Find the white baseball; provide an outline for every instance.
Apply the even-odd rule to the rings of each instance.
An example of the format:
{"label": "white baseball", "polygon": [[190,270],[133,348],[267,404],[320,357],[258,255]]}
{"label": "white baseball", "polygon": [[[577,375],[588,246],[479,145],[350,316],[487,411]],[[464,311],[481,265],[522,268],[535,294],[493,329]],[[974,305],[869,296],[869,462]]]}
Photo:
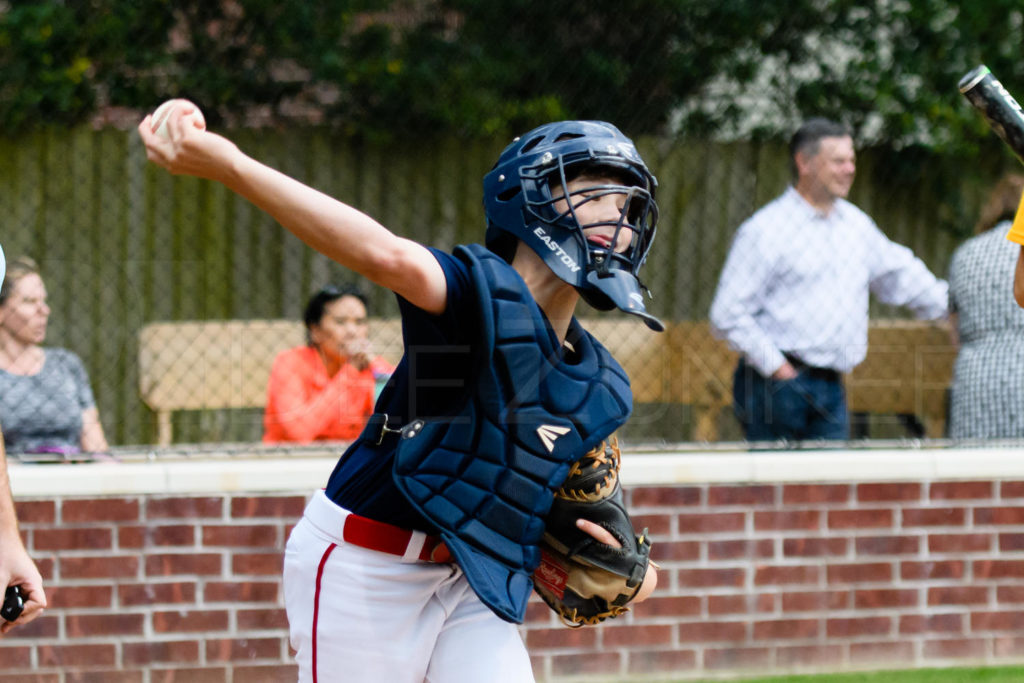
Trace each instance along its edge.
{"label": "white baseball", "polygon": [[189,105],[192,107],[192,113],[185,115],[192,120],[192,124],[197,128],[201,130],[205,130],[206,126],[205,120],[199,108],[193,103],[187,100],[178,98],[169,100],[162,103],[153,113],[151,121],[151,126],[154,133],[159,136],[165,139],[169,139],[169,133],[167,125],[172,113],[180,106]]}

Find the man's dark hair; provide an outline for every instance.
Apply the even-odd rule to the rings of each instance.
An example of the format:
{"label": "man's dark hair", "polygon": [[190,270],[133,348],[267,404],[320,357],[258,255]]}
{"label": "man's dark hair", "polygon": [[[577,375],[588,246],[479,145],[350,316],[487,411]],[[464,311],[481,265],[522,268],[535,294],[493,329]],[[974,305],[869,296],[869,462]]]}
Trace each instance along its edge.
{"label": "man's dark hair", "polygon": [[798,170],[796,162],[797,152],[812,157],[817,154],[820,147],[820,143],[823,138],[846,137],[852,137],[851,131],[846,125],[821,117],[807,119],[791,137],[789,146],[791,171],[794,182],[798,180]]}

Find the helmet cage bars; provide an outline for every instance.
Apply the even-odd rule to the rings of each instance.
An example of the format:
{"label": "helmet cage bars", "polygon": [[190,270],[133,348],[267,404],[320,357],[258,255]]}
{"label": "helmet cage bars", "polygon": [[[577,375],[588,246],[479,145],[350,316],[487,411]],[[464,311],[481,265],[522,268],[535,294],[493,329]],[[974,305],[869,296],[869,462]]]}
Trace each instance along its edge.
{"label": "helmet cage bars", "polygon": [[[636,276],[647,259],[656,231],[658,212],[654,197],[657,183],[630,140],[611,124],[596,121],[562,121],[541,126],[513,140],[484,179],[484,204],[488,223],[486,245],[511,261],[514,242],[518,239],[540,256],[558,277],[576,288],[583,299],[599,311],[617,308],[642,318],[652,329],[661,330],[664,326],[645,310],[645,288]],[[581,207],[612,194],[624,195],[617,218],[605,213],[600,223],[580,224]],[[625,229],[630,231],[629,247],[616,254],[614,246]],[[578,183],[570,190],[568,185],[579,178],[593,178],[594,184]]]}
{"label": "helmet cage bars", "polygon": [[[596,272],[599,277],[608,277],[613,267],[628,271],[636,276],[646,260],[656,233],[658,209],[652,194],[654,179],[650,174],[621,163],[621,159],[606,159],[590,150],[588,154],[574,160],[569,154],[550,159],[543,156],[538,164],[520,168],[520,178],[524,193],[525,212],[539,222],[565,229],[578,246],[586,268]],[[624,201],[617,220],[611,220],[583,223],[577,212],[583,205],[609,195],[624,195]],[[607,245],[587,238],[586,230],[611,228],[612,232]],[[615,250],[623,230],[629,231],[629,246],[621,251]],[[595,184],[579,186],[569,192],[569,183],[581,178],[595,180]],[[560,186],[561,194],[555,196],[553,184]]]}

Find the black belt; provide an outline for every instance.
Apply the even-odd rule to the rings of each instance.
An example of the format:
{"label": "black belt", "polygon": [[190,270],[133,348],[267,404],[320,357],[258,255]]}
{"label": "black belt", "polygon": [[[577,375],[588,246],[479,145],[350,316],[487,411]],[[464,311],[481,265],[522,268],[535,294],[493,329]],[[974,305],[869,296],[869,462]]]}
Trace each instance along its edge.
{"label": "black belt", "polygon": [[834,382],[841,382],[842,377],[842,373],[834,369],[812,366],[808,364],[792,354],[784,352],[783,354],[787,361],[800,373],[813,378]]}

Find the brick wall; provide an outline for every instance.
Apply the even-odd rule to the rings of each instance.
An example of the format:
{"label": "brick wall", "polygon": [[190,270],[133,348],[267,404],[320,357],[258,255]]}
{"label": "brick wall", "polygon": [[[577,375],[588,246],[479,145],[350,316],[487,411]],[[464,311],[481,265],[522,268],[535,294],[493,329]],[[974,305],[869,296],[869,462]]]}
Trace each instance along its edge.
{"label": "brick wall", "polygon": [[[601,626],[574,630],[562,627],[543,603],[532,603],[523,630],[540,681],[553,681],[579,674],[609,681],[668,673],[682,679],[725,674],[1021,662],[1024,649],[1024,477],[910,478],[905,471],[887,482],[884,468],[861,468],[860,481],[740,482],[633,483],[628,495],[636,523],[649,527],[661,571],[658,591],[636,611]],[[293,680],[279,577],[282,546],[310,490],[207,493],[79,495],[21,495],[12,471],[23,534],[46,579],[51,606],[43,617],[0,641],[0,681],[225,681],[230,683]],[[667,455],[659,462],[662,469],[675,457]]]}
{"label": "brick wall", "polygon": [[649,527],[655,544],[653,555],[662,567],[657,593],[627,618],[579,633],[550,627],[541,605],[533,608],[525,637],[541,674],[554,677],[578,671],[615,676],[676,672],[680,678],[745,673],[921,667],[957,664],[1021,662],[1024,655],[1024,481],[975,481],[826,483],[633,487],[630,503],[637,525]]}
{"label": "brick wall", "polygon": [[305,495],[264,495],[69,497],[17,501],[16,506],[25,540],[43,575],[51,607],[40,618],[0,641],[0,681],[269,681],[294,680],[281,597],[281,553],[287,533],[304,508]]}

